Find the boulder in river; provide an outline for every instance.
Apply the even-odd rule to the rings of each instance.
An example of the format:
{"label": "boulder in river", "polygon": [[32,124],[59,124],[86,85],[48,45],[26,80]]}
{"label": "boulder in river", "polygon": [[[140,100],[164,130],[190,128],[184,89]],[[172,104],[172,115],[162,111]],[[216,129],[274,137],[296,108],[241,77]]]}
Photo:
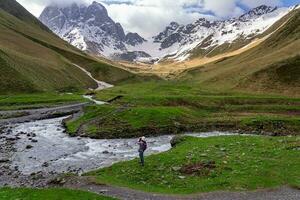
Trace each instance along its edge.
{"label": "boulder in river", "polygon": [[105,154],[109,154],[109,151],[106,150],[101,153]]}
{"label": "boulder in river", "polygon": [[42,167],[48,167],[49,165],[50,164],[46,162],[44,163],[43,163]]}
{"label": "boulder in river", "polygon": [[181,135],[177,135],[173,137],[170,142],[171,146],[174,147],[185,140],[185,136]]}
{"label": "boulder in river", "polygon": [[0,157],[0,163],[5,163],[9,162],[9,159],[2,157]]}

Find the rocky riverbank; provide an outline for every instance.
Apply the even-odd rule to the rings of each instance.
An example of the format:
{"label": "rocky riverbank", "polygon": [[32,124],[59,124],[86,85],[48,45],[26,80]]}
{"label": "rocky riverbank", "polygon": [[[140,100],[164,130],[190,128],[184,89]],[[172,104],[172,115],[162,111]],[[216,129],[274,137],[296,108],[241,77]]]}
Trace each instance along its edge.
{"label": "rocky riverbank", "polygon": [[[137,148],[136,139],[95,139],[76,137],[71,137],[65,133],[62,122],[66,117],[55,118],[23,123],[13,124],[1,129],[0,140],[1,151],[0,162],[0,169],[1,177],[0,186],[23,186],[42,187],[46,186],[54,179],[63,174],[67,174],[72,173],[77,175],[88,171],[109,166],[114,163],[133,159],[137,157]],[[151,137],[147,139],[149,146],[147,150],[147,155],[154,154],[169,150],[171,148],[170,141],[174,135],[163,135],[165,136]],[[215,132],[208,132],[210,133],[192,134],[198,137],[209,137],[223,135],[231,135],[231,133]]]}

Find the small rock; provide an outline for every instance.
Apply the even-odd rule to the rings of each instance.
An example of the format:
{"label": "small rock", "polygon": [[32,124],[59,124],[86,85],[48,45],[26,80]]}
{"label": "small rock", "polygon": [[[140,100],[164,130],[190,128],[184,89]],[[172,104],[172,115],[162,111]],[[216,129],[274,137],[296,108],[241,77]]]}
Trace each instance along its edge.
{"label": "small rock", "polygon": [[34,172],[29,175],[31,176],[35,176],[37,174]]}
{"label": "small rock", "polygon": [[104,154],[109,154],[109,151],[106,150],[106,151],[101,152]]}
{"label": "small rock", "polygon": [[7,141],[15,141],[17,139],[15,138],[6,138]]}
{"label": "small rock", "polygon": [[0,158],[0,163],[5,163],[9,162],[9,159],[5,158]]}
{"label": "small rock", "polygon": [[50,164],[46,162],[44,163],[43,163],[42,167],[48,167],[49,165]]}
{"label": "small rock", "polygon": [[224,148],[220,148],[220,151],[224,151],[223,152],[227,150]]}
{"label": "small rock", "polygon": [[185,137],[182,135],[177,135],[173,137],[170,142],[171,146],[174,147],[185,140]]}
{"label": "small rock", "polygon": [[178,176],[178,178],[183,179],[187,178],[184,176]]}
{"label": "small rock", "polygon": [[26,149],[30,149],[34,147],[32,145],[28,145],[27,144]]}
{"label": "small rock", "polygon": [[31,142],[36,143],[38,142],[38,140],[32,139]]}
{"label": "small rock", "polygon": [[64,178],[59,177],[57,178],[56,178],[50,181],[49,183],[52,184],[58,185],[62,185],[67,182],[66,181]]}
{"label": "small rock", "polygon": [[182,168],[180,167],[172,167],[172,170],[174,171],[178,171]]}
{"label": "small rock", "polygon": [[99,193],[104,194],[108,192],[108,190],[100,190]]}

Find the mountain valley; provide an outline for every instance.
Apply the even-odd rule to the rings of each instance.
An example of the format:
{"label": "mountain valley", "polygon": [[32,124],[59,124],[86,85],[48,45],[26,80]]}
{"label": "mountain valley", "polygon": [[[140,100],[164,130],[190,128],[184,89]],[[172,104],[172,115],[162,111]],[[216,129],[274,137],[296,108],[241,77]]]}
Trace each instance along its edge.
{"label": "mountain valley", "polygon": [[[263,5],[257,6],[261,2],[253,0],[256,6],[240,7],[245,12],[229,17],[210,19],[200,18],[191,23],[182,24],[174,21],[153,35],[146,37],[114,19],[109,6],[132,6],[150,2],[151,9],[158,9],[163,2],[170,9],[176,8],[165,0],[154,1],[142,0],[133,1],[113,0],[100,1],[68,0],[63,1],[51,0],[0,0],[0,200],[58,200],[83,200],[87,199],[104,200],[128,199],[133,200],[160,200],[197,199],[218,200],[222,199],[239,200],[267,199],[278,200],[286,199],[295,200],[299,197],[300,175],[300,6],[285,3],[281,6]],[[195,1],[184,0],[172,3],[182,5],[184,9]],[[131,14],[122,9],[120,13],[124,17]],[[38,19],[36,14],[35,8],[42,8]],[[202,8],[197,6],[192,9],[202,13]],[[196,1],[201,5],[205,1]]]}

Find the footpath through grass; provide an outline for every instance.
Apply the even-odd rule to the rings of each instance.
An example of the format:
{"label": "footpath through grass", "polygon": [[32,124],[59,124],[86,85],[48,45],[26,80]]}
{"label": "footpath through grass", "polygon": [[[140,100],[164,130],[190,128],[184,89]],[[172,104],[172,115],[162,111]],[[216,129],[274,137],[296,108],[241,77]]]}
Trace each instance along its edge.
{"label": "footpath through grass", "polygon": [[148,82],[136,84],[128,84],[97,92],[99,93],[95,96],[100,100],[108,101],[118,96],[121,97],[109,104],[101,106],[93,106],[86,108],[85,113],[81,118],[67,123],[69,133],[74,134],[84,134],[91,137],[101,138],[137,137],[143,135],[155,135],[180,133],[186,131],[234,130],[240,130],[259,133],[268,132],[281,135],[296,134],[300,129],[300,99],[298,98],[265,95],[261,95],[230,93],[216,92],[202,89],[198,86],[192,83],[162,82]]}
{"label": "footpath through grass", "polygon": [[78,103],[88,101],[82,97],[83,96],[79,94],[53,93],[37,93],[35,94],[20,94],[4,95],[0,95],[0,110],[13,110],[30,109],[55,106],[65,104]]}
{"label": "footpath through grass", "polygon": [[2,188],[1,190],[0,188],[0,199],[3,200],[84,200],[113,200],[113,198],[106,197],[91,193],[82,191],[63,189],[27,189],[23,188],[17,189],[6,188]]}
{"label": "footpath through grass", "polygon": [[103,183],[132,188],[149,192],[154,192],[174,194],[189,194],[193,193],[225,190],[234,191],[240,191],[274,187],[285,185],[300,187],[300,137],[275,137],[253,136],[225,136],[223,137],[201,138],[187,137],[174,148],[167,152],[146,157],[146,163],[145,167],[141,167],[136,160],[126,162],[118,163],[110,167],[86,174],[86,175],[95,177],[98,183]]}

